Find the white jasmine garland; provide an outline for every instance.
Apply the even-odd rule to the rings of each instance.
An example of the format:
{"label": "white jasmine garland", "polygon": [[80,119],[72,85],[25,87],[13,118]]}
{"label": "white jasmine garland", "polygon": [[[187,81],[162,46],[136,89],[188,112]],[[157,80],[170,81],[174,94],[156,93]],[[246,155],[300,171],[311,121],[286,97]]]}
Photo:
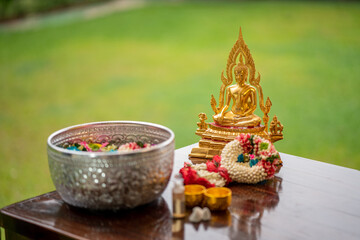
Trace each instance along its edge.
{"label": "white jasmine garland", "polygon": [[227,168],[229,174],[232,180],[236,182],[247,183],[252,183],[252,184],[260,182],[266,179],[267,175],[262,167],[256,166],[250,167],[248,162],[241,163],[237,162],[239,154],[243,154],[243,150],[238,140],[234,140],[226,145],[223,150],[221,156],[221,163],[223,167]]}
{"label": "white jasmine garland", "polygon": [[[241,134],[226,145],[222,151],[221,160],[218,156],[214,157],[213,161],[206,163],[191,165],[191,166],[196,172],[199,177],[207,179],[212,184],[218,187],[226,186],[227,182],[226,178],[231,181],[242,183],[254,184],[270,178],[274,176],[275,172],[279,170],[282,165],[279,154],[271,142],[256,135],[245,134]],[[224,171],[227,172],[224,176],[219,173],[224,174]],[[218,166],[215,166],[215,161]]]}

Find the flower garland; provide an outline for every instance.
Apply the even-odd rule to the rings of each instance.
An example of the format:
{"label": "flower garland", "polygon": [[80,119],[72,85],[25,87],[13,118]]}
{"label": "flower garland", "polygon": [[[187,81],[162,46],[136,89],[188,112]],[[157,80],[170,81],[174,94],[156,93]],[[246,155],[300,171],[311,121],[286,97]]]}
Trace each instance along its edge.
{"label": "flower garland", "polygon": [[224,148],[220,157],[218,156],[214,156],[213,160],[202,164],[186,164],[180,171],[184,179],[184,184],[200,184],[206,187],[216,186],[221,187],[228,184],[232,181],[243,183],[249,183],[254,184],[273,177],[275,173],[279,170],[282,165],[279,154],[272,143],[265,139],[255,135],[241,133],[234,141],[228,143]]}
{"label": "flower garland", "polygon": [[232,181],[228,173],[227,169],[221,166],[221,158],[218,156],[214,156],[213,160],[206,163],[198,164],[194,165],[187,163],[185,163],[183,168],[180,171],[184,179],[184,185],[191,184],[199,184],[204,186],[208,188],[209,187],[221,186],[221,187],[226,185]]}

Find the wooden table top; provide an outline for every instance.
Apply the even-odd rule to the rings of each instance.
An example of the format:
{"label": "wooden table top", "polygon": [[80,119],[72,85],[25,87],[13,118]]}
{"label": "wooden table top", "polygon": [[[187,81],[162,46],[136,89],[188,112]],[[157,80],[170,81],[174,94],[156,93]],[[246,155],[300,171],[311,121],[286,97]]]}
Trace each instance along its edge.
{"label": "wooden table top", "polygon": [[[93,212],[72,207],[63,202],[56,192],[52,192],[2,208],[0,216],[0,225],[10,232],[16,232],[24,236],[40,239],[64,239],[68,238],[83,239],[233,239],[360,239],[360,171],[319,162],[286,154],[281,154],[284,166],[274,179],[260,185],[248,185],[234,184],[230,186],[233,192],[232,204],[227,212],[213,213],[211,221],[193,224],[186,219],[173,221],[171,214],[171,182],[160,199],[150,204],[131,210],[115,212]],[[175,155],[175,161],[173,174],[179,171],[194,145],[176,150]]]}

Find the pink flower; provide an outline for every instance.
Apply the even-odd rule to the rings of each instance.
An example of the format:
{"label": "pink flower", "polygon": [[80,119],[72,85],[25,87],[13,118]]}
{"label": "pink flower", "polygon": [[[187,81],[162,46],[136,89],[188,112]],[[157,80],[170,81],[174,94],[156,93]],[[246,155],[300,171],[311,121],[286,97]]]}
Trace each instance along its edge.
{"label": "pink flower", "polygon": [[118,149],[119,151],[124,150],[132,150],[141,149],[141,147],[135,142],[131,142],[129,143],[124,144],[120,146],[119,147]]}
{"label": "pink flower", "polygon": [[139,147],[136,142],[133,142],[129,143],[129,145],[130,149],[135,150],[136,149],[140,149],[140,145]]}
{"label": "pink flower", "polygon": [[84,142],[80,142],[80,146],[81,145],[85,147],[87,151],[92,152],[92,150],[88,145],[86,141],[82,141]]}
{"label": "pink flower", "polygon": [[240,135],[235,138],[235,139],[239,141],[239,142],[242,147],[244,153],[248,153],[252,150],[252,146],[250,141],[251,135],[252,134],[246,133],[248,134],[241,133]]}
{"label": "pink flower", "polygon": [[271,142],[270,151],[272,154],[273,154],[277,152],[273,144]]}
{"label": "pink flower", "polygon": [[267,174],[267,178],[269,178],[273,177],[277,168],[275,165],[275,164],[270,163],[270,162],[265,160],[261,160],[258,164],[260,166],[262,166]]}
{"label": "pink flower", "polygon": [[267,159],[268,157],[272,156],[272,152],[271,154],[270,152],[266,150],[263,150],[259,152],[259,154],[263,159]]}
{"label": "pink flower", "polygon": [[273,160],[273,164],[276,166],[279,165],[280,161],[277,157],[276,159]]}

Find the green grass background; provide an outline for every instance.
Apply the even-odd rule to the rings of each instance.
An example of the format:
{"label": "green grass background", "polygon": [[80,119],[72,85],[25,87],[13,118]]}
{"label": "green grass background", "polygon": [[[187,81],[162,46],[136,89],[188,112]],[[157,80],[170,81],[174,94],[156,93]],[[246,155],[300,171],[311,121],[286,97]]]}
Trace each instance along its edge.
{"label": "green grass background", "polygon": [[206,112],[211,119],[210,94],[218,96],[221,72],[225,67],[229,52],[238,36],[238,29],[242,27],[244,38],[250,49],[261,77],[264,95],[269,96],[273,104],[270,115],[276,114],[284,126],[284,140],[275,144],[278,151],[360,170],[360,154],[357,147],[359,134],[360,44],[360,3],[312,2],[213,2],[154,4],[138,9],[115,13],[96,19],[55,24],[22,31],[0,30],[0,207],[55,189],[48,171],[46,148],[46,139],[53,132],[64,127],[87,122],[107,120],[136,120],[153,122],[165,125],[175,131],[177,149],[200,140],[195,134],[198,112]]}

